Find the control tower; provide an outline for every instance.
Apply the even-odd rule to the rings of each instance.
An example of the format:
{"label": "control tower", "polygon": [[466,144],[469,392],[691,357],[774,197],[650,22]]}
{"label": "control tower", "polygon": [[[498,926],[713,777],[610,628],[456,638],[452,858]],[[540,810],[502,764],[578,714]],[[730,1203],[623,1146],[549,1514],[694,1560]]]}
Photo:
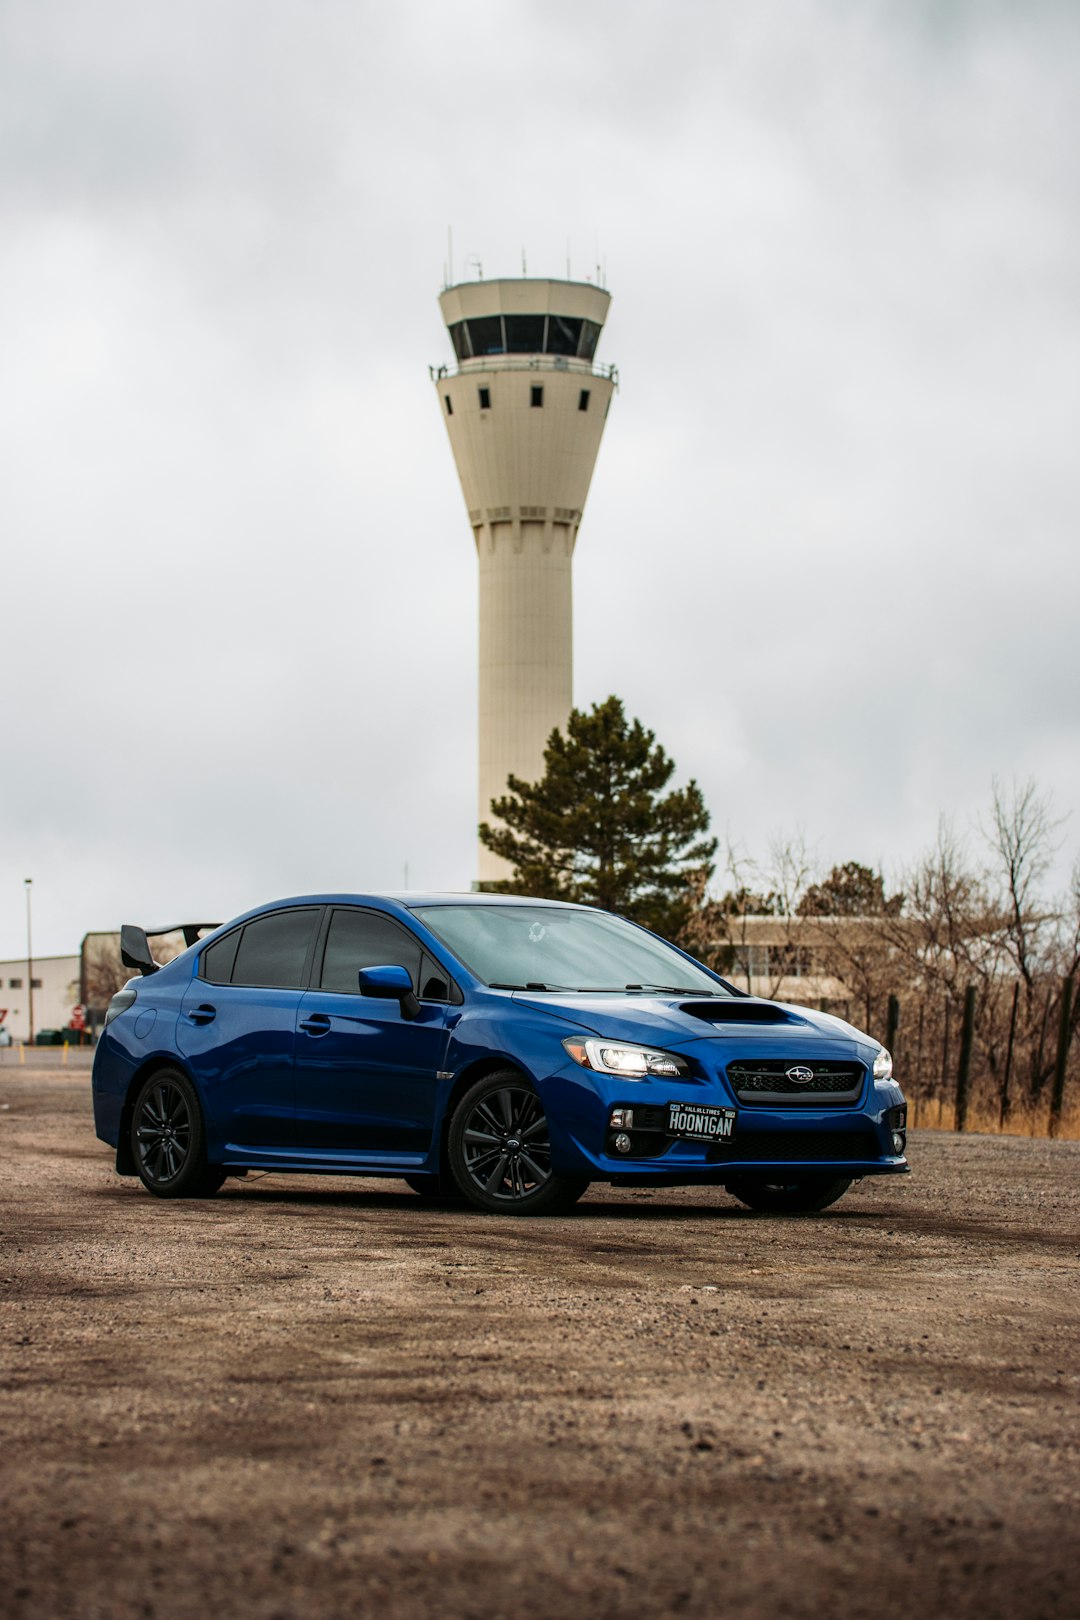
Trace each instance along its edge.
{"label": "control tower", "polygon": [[[608,409],[618,381],[615,367],[595,367],[594,355],[610,302],[609,292],[589,283],[536,279],[502,279],[449,286],[439,297],[458,365],[432,369],[463,492],[479,560],[479,821],[491,819],[491,800],[505,794],[509,774],[534,782],[544,773],[543,751],[551,730],[564,727],[572,705],[572,556]],[[510,865],[480,846],[478,876],[481,885],[510,876]]]}

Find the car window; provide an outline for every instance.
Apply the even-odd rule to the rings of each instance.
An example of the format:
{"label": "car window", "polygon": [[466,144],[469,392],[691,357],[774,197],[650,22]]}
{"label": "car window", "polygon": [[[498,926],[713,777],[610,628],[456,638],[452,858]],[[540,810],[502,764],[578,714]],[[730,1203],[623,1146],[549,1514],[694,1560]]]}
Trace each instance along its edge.
{"label": "car window", "polygon": [[320,981],[321,989],[335,993],[359,994],[358,972],[361,968],[394,964],[406,967],[412,979],[414,991],[418,991],[422,951],[419,943],[403,928],[385,914],[349,908],[334,910],[327,936]]}
{"label": "car window", "polygon": [[242,930],[236,929],[212,945],[203,953],[200,972],[203,978],[213,983],[226,984],[230,982]]}
{"label": "car window", "polygon": [[417,908],[417,915],[474,974],[489,984],[536,985],[577,990],[627,991],[662,987],[721,996],[728,993],[723,982],[661,940],[613,914],[588,909],[474,903]]}
{"label": "car window", "polygon": [[426,952],[424,952],[421,967],[419,996],[420,1000],[456,1004],[460,1004],[463,999],[459,988],[449,976],[445,968]]}
{"label": "car window", "polygon": [[233,985],[291,988],[303,988],[305,983],[304,969],[320,913],[318,907],[275,912],[257,918],[245,925],[241,935],[231,978]]}

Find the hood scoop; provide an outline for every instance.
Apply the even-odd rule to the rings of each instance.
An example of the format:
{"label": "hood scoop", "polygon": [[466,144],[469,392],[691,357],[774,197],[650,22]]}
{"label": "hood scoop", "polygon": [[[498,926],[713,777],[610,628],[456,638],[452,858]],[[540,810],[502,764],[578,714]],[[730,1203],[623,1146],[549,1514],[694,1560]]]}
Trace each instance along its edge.
{"label": "hood scoop", "polygon": [[680,1004],[680,1011],[709,1024],[747,1025],[781,1025],[802,1022],[776,1003],[747,999],[733,999],[695,1000]]}

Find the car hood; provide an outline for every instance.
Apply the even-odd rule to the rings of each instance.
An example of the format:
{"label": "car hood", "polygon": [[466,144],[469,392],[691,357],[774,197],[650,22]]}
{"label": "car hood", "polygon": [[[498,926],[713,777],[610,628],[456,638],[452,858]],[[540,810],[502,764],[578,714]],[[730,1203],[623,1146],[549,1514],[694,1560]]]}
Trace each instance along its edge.
{"label": "car hood", "polygon": [[877,1050],[879,1043],[837,1017],[810,1008],[749,997],[690,997],[667,994],[638,994],[572,993],[554,992],[514,992],[514,1002],[564,1021],[576,1027],[613,1040],[680,1048],[694,1042],[720,1039],[781,1041],[786,1049],[827,1040]]}

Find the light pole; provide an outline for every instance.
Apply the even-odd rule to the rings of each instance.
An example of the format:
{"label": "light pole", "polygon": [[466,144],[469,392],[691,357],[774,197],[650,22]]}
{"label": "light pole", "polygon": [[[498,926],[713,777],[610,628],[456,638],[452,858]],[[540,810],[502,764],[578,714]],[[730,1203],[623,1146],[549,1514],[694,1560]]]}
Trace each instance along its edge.
{"label": "light pole", "polygon": [[27,930],[27,941],[29,1033],[29,1044],[32,1048],[34,1041],[33,978],[32,931],[32,878],[25,878]]}

